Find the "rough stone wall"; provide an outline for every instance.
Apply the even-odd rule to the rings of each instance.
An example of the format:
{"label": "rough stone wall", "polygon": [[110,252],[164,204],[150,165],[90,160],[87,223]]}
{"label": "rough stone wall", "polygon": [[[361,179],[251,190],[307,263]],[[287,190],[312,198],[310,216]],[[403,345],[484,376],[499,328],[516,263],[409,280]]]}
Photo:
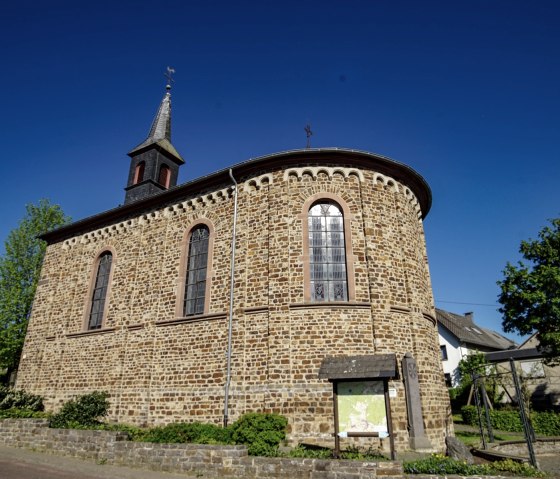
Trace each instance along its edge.
{"label": "rough stone wall", "polygon": [[362,461],[250,457],[245,446],[224,446],[189,444],[161,444],[134,442],[128,441],[126,433],[106,431],[47,429],[45,420],[18,420],[6,419],[0,421],[0,444],[12,447],[26,448],[42,452],[85,459],[94,459],[101,463],[179,473],[184,477],[203,477],[211,479],[263,478],[282,479],[289,477],[295,479],[336,479],[340,478],[371,479],[378,477],[388,477],[392,479],[404,479],[402,465],[398,462],[391,461],[371,462]]}
{"label": "rough stone wall", "polygon": [[[443,450],[449,411],[449,403],[440,360],[423,230],[415,197],[405,185],[374,171],[326,164],[323,168],[306,167],[264,172],[253,177],[239,179],[230,401],[230,421],[249,411],[274,411],[288,416],[291,440],[312,439],[333,440],[332,385],[316,376],[324,356],[395,352],[399,362],[410,351],[418,363],[420,391],[426,432],[436,450]],[[234,201],[231,188],[226,184],[221,191],[196,193],[191,197],[49,246],[47,251],[18,376],[18,386],[47,397],[47,407],[54,409],[70,397],[94,390],[108,390],[111,395],[111,419],[142,425],[194,420],[222,423],[226,369],[230,265]],[[346,210],[352,247],[349,280],[353,284],[354,298],[347,303],[334,305],[305,302],[303,221],[307,221],[305,206],[311,196],[336,198]],[[198,318],[182,318],[176,314],[185,237],[189,229],[200,220],[210,223],[214,232],[208,312]],[[96,257],[107,248],[113,252],[113,273],[108,299],[108,311],[101,330],[86,331],[87,310]],[[408,449],[407,407],[401,378],[389,382],[396,392],[391,405],[397,450]]]}

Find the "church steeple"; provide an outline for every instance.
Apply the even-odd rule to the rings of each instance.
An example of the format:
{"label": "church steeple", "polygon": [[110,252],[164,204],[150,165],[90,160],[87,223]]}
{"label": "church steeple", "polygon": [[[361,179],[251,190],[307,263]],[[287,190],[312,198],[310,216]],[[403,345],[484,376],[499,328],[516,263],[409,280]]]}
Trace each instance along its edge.
{"label": "church steeple", "polygon": [[125,190],[125,204],[151,196],[176,185],[179,167],[184,164],[184,160],[171,143],[171,75],[175,71],[168,67],[167,74],[168,81],[166,87],[166,94],[162,100],[147,137],[144,141],[128,153],[131,159],[128,181]]}

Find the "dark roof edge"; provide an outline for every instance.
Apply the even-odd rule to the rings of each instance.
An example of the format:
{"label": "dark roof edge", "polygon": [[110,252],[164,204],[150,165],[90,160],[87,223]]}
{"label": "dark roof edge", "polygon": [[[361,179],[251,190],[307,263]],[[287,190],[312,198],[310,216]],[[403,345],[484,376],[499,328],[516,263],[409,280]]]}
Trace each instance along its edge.
{"label": "dark roof edge", "polygon": [[229,169],[238,180],[242,176],[264,168],[271,169],[275,167],[286,167],[301,163],[302,156],[310,163],[324,158],[327,154],[330,159],[344,159],[345,163],[372,169],[373,167],[382,174],[386,174],[403,183],[413,191],[420,205],[422,218],[426,217],[430,209],[432,198],[430,187],[422,176],[409,166],[382,155],[360,150],[334,147],[289,150],[253,158],[226,168],[176,186],[156,195],[91,216],[43,234],[39,237],[51,244],[69,237],[87,229],[100,227],[112,221],[116,221],[147,209],[153,208],[162,203],[168,203],[184,196],[190,190],[205,190],[217,185],[230,184]]}

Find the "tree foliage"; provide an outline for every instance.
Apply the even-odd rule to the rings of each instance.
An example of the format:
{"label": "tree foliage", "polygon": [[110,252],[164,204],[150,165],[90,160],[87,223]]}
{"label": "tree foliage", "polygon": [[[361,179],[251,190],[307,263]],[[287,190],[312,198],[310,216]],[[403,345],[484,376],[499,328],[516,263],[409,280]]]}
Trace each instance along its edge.
{"label": "tree foliage", "polygon": [[472,375],[484,375],[488,366],[484,353],[474,352],[461,359],[458,365],[462,386],[470,386],[472,383]]}
{"label": "tree foliage", "polygon": [[521,241],[520,251],[525,261],[519,261],[516,266],[508,262],[504,271],[504,279],[497,282],[501,289],[498,301],[503,305],[499,310],[503,316],[503,327],[506,332],[517,332],[523,335],[536,333],[542,351],[545,355],[549,363],[560,363],[560,218],[551,220],[551,226],[546,226],[539,232],[537,240]]}
{"label": "tree foliage", "polygon": [[7,368],[11,370],[17,368],[27,328],[28,321],[46,247],[46,243],[37,236],[67,223],[70,219],[66,216],[58,205],[54,205],[44,199],[37,204],[30,204],[26,206],[26,214],[18,226],[10,232],[5,243],[5,253],[0,259],[0,368]]}

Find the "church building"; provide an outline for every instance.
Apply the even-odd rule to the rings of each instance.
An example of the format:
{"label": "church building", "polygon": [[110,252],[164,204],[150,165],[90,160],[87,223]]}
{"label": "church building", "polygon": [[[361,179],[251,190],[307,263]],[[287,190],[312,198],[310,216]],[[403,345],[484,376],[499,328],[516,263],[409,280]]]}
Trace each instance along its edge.
{"label": "church building", "polygon": [[17,387],[44,396],[48,410],[55,410],[71,397],[97,390],[110,393],[110,420],[148,426],[178,422],[231,423],[246,412],[275,412],[288,417],[289,442],[322,441],[364,435],[385,449],[389,440],[396,451],[416,449],[443,451],[447,434],[452,434],[449,400],[443,374],[423,226],[431,204],[431,192],[425,180],[409,166],[378,154],[345,148],[308,148],[275,153],[249,160],[177,186],[178,172],[184,161],[171,142],[171,96],[169,84],[146,140],[130,151],[130,166],[123,205],[44,234],[47,247],[17,378]]}

